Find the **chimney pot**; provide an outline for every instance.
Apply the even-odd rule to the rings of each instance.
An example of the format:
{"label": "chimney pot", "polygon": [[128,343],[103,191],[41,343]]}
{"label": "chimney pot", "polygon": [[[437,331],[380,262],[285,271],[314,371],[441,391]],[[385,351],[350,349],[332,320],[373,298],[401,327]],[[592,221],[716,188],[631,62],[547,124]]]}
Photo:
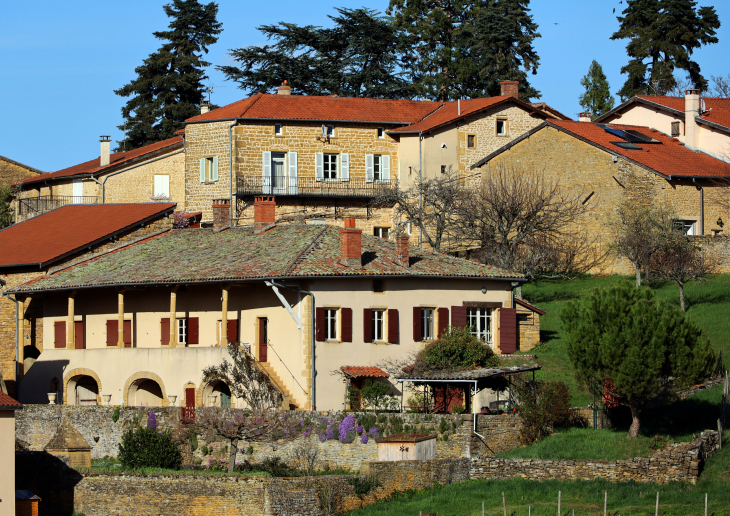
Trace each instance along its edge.
{"label": "chimney pot", "polygon": [[355,228],[355,219],[350,218],[345,220],[345,228],[340,229],[341,256],[340,263],[352,269],[358,269],[362,267],[362,229]]}
{"label": "chimney pot", "polygon": [[583,112],[579,113],[579,121],[582,122],[591,122],[592,120],[592,113],[588,112]]}
{"label": "chimney pot", "polygon": [[287,82],[289,81],[285,80],[284,81],[281,86],[277,89],[277,94],[280,95],[291,95],[291,89],[288,85]]}
{"label": "chimney pot", "polygon": [[210,102],[208,101],[203,100],[200,104],[200,113],[203,114],[208,113],[210,110]]}
{"label": "chimney pot", "polygon": [[406,235],[398,235],[396,238],[396,246],[397,260],[402,266],[406,267],[410,267],[409,258],[409,237]]}
{"label": "chimney pot", "polygon": [[254,230],[258,233],[270,226],[274,225],[276,221],[276,205],[274,197],[260,197],[255,198],[254,207]]}
{"label": "chimney pot", "polygon": [[354,228],[356,227],[355,220],[354,218],[348,218],[344,220],[344,227],[347,228]]}
{"label": "chimney pot", "polygon": [[504,81],[500,81],[501,91],[501,96],[510,96],[518,98],[519,81],[502,80]]}
{"label": "chimney pot", "polygon": [[215,232],[221,231],[230,227],[231,226],[230,207],[230,199],[214,199],[212,204],[213,212],[213,228]]}
{"label": "chimney pot", "polygon": [[110,164],[110,156],[111,152],[110,150],[111,136],[100,136],[100,167],[106,166]]}

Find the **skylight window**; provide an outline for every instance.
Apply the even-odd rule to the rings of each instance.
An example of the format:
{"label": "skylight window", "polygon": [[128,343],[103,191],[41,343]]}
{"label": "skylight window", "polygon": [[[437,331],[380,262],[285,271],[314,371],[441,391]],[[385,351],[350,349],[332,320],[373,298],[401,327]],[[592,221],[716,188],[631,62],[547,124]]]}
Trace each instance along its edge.
{"label": "skylight window", "polygon": [[[598,125],[605,131],[610,134],[618,137],[629,143],[654,144],[660,144],[661,142],[637,130],[622,130],[606,125]],[[630,148],[634,151],[633,147],[623,147],[626,148]]]}
{"label": "skylight window", "polygon": [[642,150],[642,148],[637,145],[627,142],[623,141],[621,142],[610,142],[613,144],[623,149],[630,150]]}

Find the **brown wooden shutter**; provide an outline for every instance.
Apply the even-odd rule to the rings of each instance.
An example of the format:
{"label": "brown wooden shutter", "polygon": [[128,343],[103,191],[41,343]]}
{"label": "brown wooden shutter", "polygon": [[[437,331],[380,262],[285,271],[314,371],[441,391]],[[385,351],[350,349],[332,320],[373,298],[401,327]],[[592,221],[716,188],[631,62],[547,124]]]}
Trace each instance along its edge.
{"label": "brown wooden shutter", "polygon": [[161,345],[170,345],[170,318],[161,318]]}
{"label": "brown wooden shutter", "polygon": [[399,314],[397,309],[389,309],[387,314],[388,320],[388,335],[387,339],[389,343],[399,343]]}
{"label": "brown wooden shutter", "polygon": [[115,347],[117,345],[118,335],[118,320],[114,319],[115,320],[107,320],[107,341],[106,339],[107,346]]}
{"label": "brown wooden shutter", "polygon": [[501,308],[499,311],[499,346],[502,354],[511,354],[516,351],[517,341],[517,332],[516,309],[512,308]]}
{"label": "brown wooden shutter", "polygon": [[85,349],[84,332],[84,322],[74,322],[75,340],[75,349]]}
{"label": "brown wooden shutter", "polygon": [[56,321],[54,325],[54,342],[55,348],[66,348],[66,321]]}
{"label": "brown wooden shutter", "polygon": [[373,342],[372,321],[372,309],[363,309],[363,342],[368,343]]}
{"label": "brown wooden shutter", "polygon": [[192,344],[199,344],[199,319],[196,317],[191,317],[187,319],[187,331],[188,329],[187,343]]}
{"label": "brown wooden shutter", "polygon": [[438,308],[437,312],[438,320],[438,331],[437,335],[439,339],[446,331],[449,325],[449,320],[448,322],[449,314],[449,309],[444,307]]}
{"label": "brown wooden shutter", "polygon": [[422,320],[421,322],[422,315],[422,311],[421,307],[413,307],[413,340],[417,342],[422,340]]}
{"label": "brown wooden shutter", "polygon": [[463,328],[467,326],[467,307],[461,306],[451,306],[451,326]]}
{"label": "brown wooden shutter", "polygon": [[352,308],[341,308],[341,340],[344,342],[352,342]]}
{"label": "brown wooden shutter", "polygon": [[123,333],[123,340],[125,348],[132,348],[132,320],[124,320]]}
{"label": "brown wooden shutter", "polygon": [[317,307],[315,311],[315,316],[316,322],[315,326],[316,330],[316,334],[315,337],[317,341],[325,341],[325,309],[321,307]]}
{"label": "brown wooden shutter", "polygon": [[227,320],[227,341],[234,343],[238,342],[238,320]]}

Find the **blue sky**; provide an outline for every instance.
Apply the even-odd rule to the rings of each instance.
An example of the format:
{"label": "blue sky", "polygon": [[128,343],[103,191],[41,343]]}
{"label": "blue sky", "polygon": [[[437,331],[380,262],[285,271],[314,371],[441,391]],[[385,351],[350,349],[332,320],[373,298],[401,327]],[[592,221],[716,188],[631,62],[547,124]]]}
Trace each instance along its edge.
{"label": "blue sky", "polygon": [[[0,34],[0,90],[3,108],[0,123],[0,154],[46,171],[58,170],[99,156],[99,135],[111,134],[114,141],[122,138],[116,127],[122,122],[120,109],[126,100],[112,93],[134,77],[134,68],[159,47],[160,42],[151,35],[153,31],[166,29],[168,20],[161,7],[166,1],[132,0],[120,2],[38,0],[33,2],[2,2],[3,30]],[[534,44],[542,62],[531,83],[542,92],[542,100],[573,118],[580,110],[577,99],[582,90],[579,81],[586,73],[592,59],[597,59],[607,74],[613,93],[624,83],[619,70],[626,62],[625,41],[612,41],[608,38],[619,27],[612,8],[620,12],[625,5],[615,0],[533,0],[531,8],[541,36]],[[221,0],[219,14],[224,30],[218,42],[211,48],[207,59],[215,65],[229,64],[228,49],[266,43],[255,27],[286,21],[300,24],[327,25],[334,7],[363,7],[384,11],[389,1],[324,0],[316,3],[287,0],[268,2]],[[705,76],[728,75],[726,52],[730,49],[730,2],[715,1],[715,7],[723,24],[718,33],[720,43],[703,48],[694,54]],[[243,98],[245,94],[210,67],[211,84],[225,87],[214,90],[213,101],[220,106]],[[699,5],[713,5],[713,1],[701,1]]]}

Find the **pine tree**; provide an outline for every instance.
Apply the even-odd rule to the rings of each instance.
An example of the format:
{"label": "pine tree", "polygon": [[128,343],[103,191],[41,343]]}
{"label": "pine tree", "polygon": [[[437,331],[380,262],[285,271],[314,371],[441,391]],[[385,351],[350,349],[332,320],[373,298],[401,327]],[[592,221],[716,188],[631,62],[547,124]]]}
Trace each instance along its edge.
{"label": "pine tree", "polygon": [[637,94],[656,94],[663,95],[677,84],[673,74],[675,69],[684,70],[695,87],[703,90],[707,88],[707,82],[701,74],[699,65],[690,59],[694,50],[708,44],[717,43],[716,31],[720,26],[720,21],[713,7],[703,7],[697,8],[695,0],[627,0],[627,7],[617,19],[620,23],[620,29],[611,36],[612,40],[629,39],[626,49],[630,60],[620,71],[629,76],[618,94],[625,100]]}
{"label": "pine tree", "polygon": [[592,113],[594,118],[612,109],[615,101],[610,92],[609,84],[600,64],[594,59],[589,68],[587,75],[582,78],[580,83],[585,89],[585,93],[581,94],[579,98],[580,105],[583,109]]}
{"label": "pine tree", "polygon": [[293,93],[313,95],[332,95],[359,97],[402,98],[413,97],[415,89],[401,77],[400,60],[403,55],[403,40],[398,35],[391,20],[376,11],[364,8],[356,9],[337,8],[338,16],[327,16],[335,23],[333,28],[310,26],[301,27],[292,23],[262,26],[257,29],[269,39],[274,39],[274,44],[260,47],[252,46],[231,51],[231,55],[240,65],[218,67],[229,79],[238,83],[240,88],[251,93],[271,91],[287,79]]}
{"label": "pine tree", "polygon": [[409,52],[408,62],[413,82],[418,85],[420,95],[442,101],[467,97],[475,98],[499,94],[499,80],[520,80],[520,97],[524,100],[540,97],[539,92],[530,86],[527,80],[527,72],[535,74],[540,61],[531,43],[540,36],[528,8],[529,0],[391,0],[387,13],[394,14],[396,27],[406,34]]}
{"label": "pine tree", "polygon": [[218,7],[216,3],[202,4],[195,0],[172,0],[172,4],[167,4],[163,8],[168,17],[172,18],[168,31],[153,32],[154,37],[167,42],[135,69],[137,76],[133,81],[114,92],[118,95],[131,98],[122,109],[122,115],[127,123],[117,127],[127,132],[125,139],[116,150],[137,148],[172,137],[176,131],[183,127],[183,121],[199,113],[199,105],[204,93],[203,81],[207,78],[204,68],[212,64],[201,59],[202,54],[208,52],[208,47],[216,42],[222,30],[222,24],[217,21]]}

